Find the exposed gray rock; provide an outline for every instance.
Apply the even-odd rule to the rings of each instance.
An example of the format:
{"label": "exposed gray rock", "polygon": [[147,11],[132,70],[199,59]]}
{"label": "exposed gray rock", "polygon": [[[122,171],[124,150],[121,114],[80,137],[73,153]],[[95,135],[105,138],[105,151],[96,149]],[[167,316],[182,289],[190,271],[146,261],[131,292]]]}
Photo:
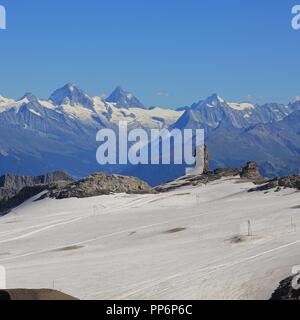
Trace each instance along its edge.
{"label": "exposed gray rock", "polygon": [[252,162],[248,162],[245,167],[242,168],[241,173],[241,178],[244,178],[252,180],[261,180],[262,178],[260,173],[258,164],[256,162],[250,161]]}
{"label": "exposed gray rock", "polygon": [[0,201],[0,216],[2,216],[8,213],[14,208],[15,208],[23,203],[27,200],[44,191],[48,189],[48,185],[36,185],[38,186],[25,187],[15,195],[11,197],[4,200]]}
{"label": "exposed gray rock", "polygon": [[47,173],[49,174],[34,177],[26,176],[20,176],[13,174],[9,173],[0,177],[0,188],[10,189],[15,190],[20,190],[24,187],[27,186],[44,185],[60,181],[68,181],[70,182],[74,180],[64,172],[54,172],[52,173]]}
{"label": "exposed gray rock", "polygon": [[66,184],[74,181],[73,179],[63,172],[55,172],[44,175],[35,177],[25,176],[20,176],[13,174],[7,174],[0,177],[0,215],[6,214],[10,210],[21,204],[28,199],[47,189],[66,185]]}
{"label": "exposed gray rock", "polygon": [[[241,168],[222,168],[211,171],[204,172],[202,175],[187,175],[178,179],[159,186],[154,189],[158,192],[168,192],[184,186],[196,186],[200,184],[206,184],[220,179],[226,177],[239,177],[253,182],[254,183],[261,183],[266,180],[262,177],[259,172],[258,165],[254,162],[248,162],[246,166]],[[206,153],[208,157],[208,150],[206,147]]]}
{"label": "exposed gray rock", "polygon": [[241,169],[237,168],[220,168],[218,169],[217,169],[212,172],[213,174],[213,175],[217,176],[221,178],[224,177],[228,177],[233,176],[231,177],[239,176],[241,172]]}
{"label": "exposed gray rock", "polygon": [[266,191],[271,189],[283,187],[284,188],[292,188],[300,190],[300,174],[295,174],[297,175],[292,175],[284,177],[274,179],[269,181],[265,184],[256,188],[249,190],[250,192],[259,191]]}
{"label": "exposed gray rock", "polygon": [[74,182],[62,187],[55,188],[47,193],[43,198],[48,197],[59,199],[72,198],[84,198],[115,193],[145,194],[154,192],[152,188],[148,184],[137,178],[118,175],[107,175],[103,173],[97,173],[88,177],[77,182]]}
{"label": "exposed gray rock", "polygon": [[13,174],[9,173],[4,175],[0,177],[0,200],[6,200],[14,196],[25,187],[30,187],[42,185],[47,185],[61,181],[70,182],[75,181],[64,172],[54,172],[49,174],[34,177],[28,176],[20,176]]}

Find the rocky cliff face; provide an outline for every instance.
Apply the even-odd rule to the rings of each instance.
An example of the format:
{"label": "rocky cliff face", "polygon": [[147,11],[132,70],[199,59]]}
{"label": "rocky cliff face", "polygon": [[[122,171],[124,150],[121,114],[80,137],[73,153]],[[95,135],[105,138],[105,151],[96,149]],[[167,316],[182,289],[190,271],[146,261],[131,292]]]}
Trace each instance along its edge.
{"label": "rocky cliff face", "polygon": [[1,203],[3,206],[3,201],[6,201],[11,198],[17,195],[22,189],[27,188],[39,186],[45,186],[54,183],[61,182],[65,182],[69,183],[73,181],[73,179],[63,172],[52,172],[54,173],[49,173],[45,175],[33,177],[27,176],[20,176],[13,174],[9,173],[4,175],[0,177],[0,211],[1,209]]}
{"label": "rocky cliff face", "polygon": [[136,194],[153,193],[152,188],[148,184],[137,178],[118,175],[107,175],[103,173],[97,173],[77,182],[71,183],[63,187],[55,188],[47,193],[43,198],[48,197],[59,199],[70,198],[84,198],[115,193],[127,193]]}
{"label": "rocky cliff face", "polygon": [[0,200],[0,216],[9,213],[11,209],[15,208],[20,205],[27,200],[39,194],[47,189],[49,187],[46,185],[36,185],[38,186],[25,187],[20,191],[14,195],[13,196],[11,195],[2,200]]}
{"label": "rocky cliff face", "polygon": [[9,173],[4,175],[0,177],[0,188],[15,190],[20,190],[25,187],[39,185],[43,185],[52,183],[60,181],[66,181],[70,182],[74,180],[73,179],[63,172],[54,172],[52,173],[47,173],[49,174],[34,177],[26,176],[20,176],[13,174]]}

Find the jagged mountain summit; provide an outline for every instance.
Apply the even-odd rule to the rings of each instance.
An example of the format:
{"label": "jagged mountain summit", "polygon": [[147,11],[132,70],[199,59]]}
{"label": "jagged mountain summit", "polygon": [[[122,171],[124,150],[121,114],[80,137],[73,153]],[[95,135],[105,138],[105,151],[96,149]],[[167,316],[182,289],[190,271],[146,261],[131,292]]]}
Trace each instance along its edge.
{"label": "jagged mountain summit", "polygon": [[68,84],[61,88],[60,88],[53,92],[49,99],[51,101],[57,105],[61,105],[68,104],[73,105],[71,106],[81,105],[88,108],[92,108],[94,105],[94,103],[91,97],[90,97],[86,94],[74,84]]}
{"label": "jagged mountain summit", "polygon": [[286,105],[275,103],[269,103],[262,105],[258,105],[246,102],[242,103],[227,102],[215,93],[206,99],[193,104],[190,108],[186,108],[184,113],[173,126],[175,128],[197,128],[201,127],[203,128],[214,129],[220,126],[221,123],[226,124],[235,128],[247,128],[257,124],[265,124],[280,121],[299,108],[297,106],[298,102],[291,103]]}
{"label": "jagged mountain summit", "polygon": [[106,100],[106,102],[113,103],[118,107],[124,108],[140,108],[144,109],[145,107],[142,102],[131,93],[129,92],[124,91],[119,85],[111,94]]}
{"label": "jagged mountain summit", "polygon": [[20,102],[24,101],[23,102],[25,101],[32,102],[38,102],[38,98],[32,93],[30,92],[25,93],[18,101]]}
{"label": "jagged mountain summit", "polygon": [[30,93],[25,94],[21,99],[15,100],[0,96],[0,174],[11,172],[22,175],[39,175],[46,171],[65,171],[75,177],[79,178],[100,170],[104,171],[107,169],[101,167],[97,164],[95,155],[97,147],[96,138],[97,131],[102,128],[108,128],[117,129],[119,121],[126,121],[129,128],[144,128],[148,130],[152,128],[166,128],[176,121],[182,113],[171,109],[165,109],[157,107],[150,110],[137,107],[129,108],[127,104],[122,107],[115,104],[107,102],[98,96],[92,97],[88,95],[74,84],[67,84],[53,93],[49,100],[39,98]]}

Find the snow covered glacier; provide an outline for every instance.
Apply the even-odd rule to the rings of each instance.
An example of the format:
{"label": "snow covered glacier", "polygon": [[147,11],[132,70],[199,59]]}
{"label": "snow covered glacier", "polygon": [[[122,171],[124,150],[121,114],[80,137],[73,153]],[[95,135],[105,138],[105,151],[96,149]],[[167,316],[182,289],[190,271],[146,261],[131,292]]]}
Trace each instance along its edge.
{"label": "snow covered glacier", "polygon": [[[254,184],[237,178],[228,177],[205,185],[183,187],[167,193],[139,195],[117,194],[84,199],[68,199],[62,200],[46,199],[36,202],[34,197],[0,220],[0,264],[6,267],[8,288],[55,288],[82,299],[269,299],[281,280],[290,275],[293,267],[300,264],[300,240],[299,191],[292,189],[263,192],[247,192]],[[249,222],[252,235],[248,236]]]}

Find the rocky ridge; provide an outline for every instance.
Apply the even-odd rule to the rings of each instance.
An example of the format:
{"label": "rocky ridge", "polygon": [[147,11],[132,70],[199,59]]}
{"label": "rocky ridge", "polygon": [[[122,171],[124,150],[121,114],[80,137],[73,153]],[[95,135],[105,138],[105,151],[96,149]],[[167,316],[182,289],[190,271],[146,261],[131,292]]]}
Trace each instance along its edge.
{"label": "rocky ridge", "polygon": [[[244,180],[251,181],[256,184],[261,184],[267,180],[261,176],[258,164],[252,161],[247,163],[244,167],[240,168],[222,168],[211,171],[208,170],[207,164],[206,164],[204,172],[202,175],[187,175],[178,179],[154,188],[158,192],[168,192],[176,189],[181,187],[190,186],[196,186],[200,184],[205,184],[227,177],[238,177]],[[205,159],[208,160],[208,151],[206,151]]]}
{"label": "rocky ridge", "polygon": [[292,175],[284,177],[280,177],[269,181],[261,186],[249,190],[250,192],[259,191],[265,191],[276,188],[278,190],[282,188],[293,188],[299,190],[300,190],[300,174],[295,174],[297,175]]}
{"label": "rocky ridge", "polygon": [[49,174],[34,177],[26,176],[20,176],[13,174],[7,174],[0,177],[0,215],[3,215],[7,213],[13,208],[21,204],[28,199],[48,189],[60,187],[74,181],[70,176],[63,172],[54,172]]}
{"label": "rocky ridge", "polygon": [[52,172],[54,173],[49,173],[45,175],[37,176],[33,177],[29,176],[20,176],[13,174],[9,173],[4,175],[0,177],[0,201],[4,200],[8,200],[8,199],[13,197],[24,188],[28,187],[43,186],[48,185],[59,182],[71,182],[74,180],[64,172]]}
{"label": "rocky ridge", "polygon": [[74,182],[62,187],[54,188],[44,195],[43,194],[43,198],[48,197],[57,199],[74,198],[85,198],[97,196],[102,195],[107,195],[113,193],[143,194],[149,193],[153,193],[153,189],[145,182],[137,178],[118,175],[108,175],[104,173],[96,173],[81,180]]}

